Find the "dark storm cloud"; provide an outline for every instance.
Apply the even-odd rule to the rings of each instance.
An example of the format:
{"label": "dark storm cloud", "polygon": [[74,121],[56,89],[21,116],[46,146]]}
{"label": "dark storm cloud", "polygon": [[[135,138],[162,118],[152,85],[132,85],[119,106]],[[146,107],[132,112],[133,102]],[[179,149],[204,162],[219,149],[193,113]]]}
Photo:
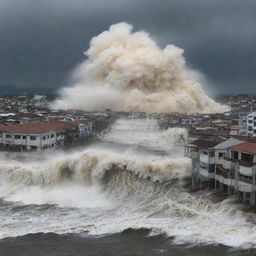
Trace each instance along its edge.
{"label": "dark storm cloud", "polygon": [[133,24],[136,30],[141,29],[148,31],[161,47],[169,43],[184,48],[188,65],[204,73],[214,86],[218,92],[255,92],[255,78],[256,60],[255,45],[256,39],[255,18],[256,1],[251,0],[217,0],[213,1],[197,0],[99,0],[0,0],[0,84],[12,84],[25,87],[59,87],[64,85],[68,75],[74,68],[78,64],[84,59],[83,52],[88,48],[91,37],[108,28],[111,24],[123,21]]}

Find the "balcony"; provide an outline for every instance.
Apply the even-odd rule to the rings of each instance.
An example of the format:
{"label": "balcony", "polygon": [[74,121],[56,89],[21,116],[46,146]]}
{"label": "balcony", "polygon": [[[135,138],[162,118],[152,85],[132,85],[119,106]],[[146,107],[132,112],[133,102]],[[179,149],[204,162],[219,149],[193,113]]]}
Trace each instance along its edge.
{"label": "balcony", "polygon": [[222,183],[226,185],[235,187],[235,171],[233,170],[227,170],[222,167],[223,166],[218,165],[217,164],[216,169],[215,179]]}
{"label": "balcony", "polygon": [[200,161],[207,164],[214,164],[215,160],[215,158],[214,157],[210,157],[209,155],[200,154]]}
{"label": "balcony", "polygon": [[247,183],[247,181],[245,182],[241,180],[243,179],[239,178],[238,189],[239,191],[244,192],[249,192],[247,193],[255,192],[256,190],[256,185],[254,184]]}
{"label": "balcony", "polygon": [[235,167],[236,160],[232,159],[228,157],[223,157],[222,161],[221,162],[221,163],[225,169],[234,169]]}
{"label": "balcony", "polygon": [[253,174],[253,169],[254,168],[250,167],[239,166],[239,173],[246,176],[252,176]]}
{"label": "balcony", "polygon": [[251,176],[255,173],[253,172],[254,168],[253,168],[255,164],[256,163],[251,162],[241,161],[239,161],[239,173],[246,176]]}
{"label": "balcony", "polygon": [[196,170],[196,173],[200,175],[198,176],[201,176],[206,179],[210,178],[214,178],[214,174],[215,176],[214,172],[210,172],[206,169],[200,168]]}
{"label": "balcony", "polygon": [[242,181],[240,182],[246,183],[253,184],[252,177],[251,179],[239,176],[239,181]]}
{"label": "balcony", "polygon": [[251,167],[255,165],[256,163],[255,162],[251,162],[245,161],[240,160],[239,163],[240,166],[247,167]]}
{"label": "balcony", "polygon": [[221,176],[225,178],[229,178],[234,179],[235,177],[235,172],[234,168],[233,170],[226,169],[219,165],[217,165],[216,168],[216,174]]}
{"label": "balcony", "polygon": [[12,139],[11,138],[9,139],[10,138],[4,140],[5,145],[6,144],[11,144],[12,143]]}

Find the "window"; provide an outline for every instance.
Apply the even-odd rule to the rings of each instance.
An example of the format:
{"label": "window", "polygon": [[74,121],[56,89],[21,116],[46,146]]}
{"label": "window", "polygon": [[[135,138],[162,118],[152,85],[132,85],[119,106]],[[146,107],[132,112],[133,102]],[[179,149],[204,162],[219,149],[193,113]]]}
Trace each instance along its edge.
{"label": "window", "polygon": [[242,153],[241,156],[241,160],[247,162],[253,163],[253,155],[248,154],[244,153]]}
{"label": "window", "polygon": [[8,135],[7,133],[6,138],[11,138],[11,135]]}
{"label": "window", "polygon": [[54,144],[52,144],[52,147],[54,147]]}
{"label": "window", "polygon": [[253,124],[251,123],[254,121],[250,120],[248,122],[249,124]]}
{"label": "window", "polygon": [[31,146],[31,150],[36,150],[37,148],[37,146]]}
{"label": "window", "polygon": [[224,153],[222,152],[221,151],[218,155],[218,157],[219,159],[224,157]]}
{"label": "window", "polygon": [[43,140],[46,140],[46,136],[43,136]]}
{"label": "window", "polygon": [[24,140],[25,138],[26,140],[26,136],[22,136]]}
{"label": "window", "polygon": [[248,129],[250,131],[252,131],[252,126],[249,126]]}
{"label": "window", "polygon": [[231,158],[234,160],[238,160],[238,152],[236,151],[231,151]]}
{"label": "window", "polygon": [[51,134],[51,138],[55,137],[54,136],[54,134]]}
{"label": "window", "polygon": [[30,140],[36,140],[36,136],[30,136]]}
{"label": "window", "polygon": [[209,152],[210,157],[214,157],[214,151],[210,151],[212,152]]}
{"label": "window", "polygon": [[15,135],[15,139],[21,139],[21,136],[19,135]]}

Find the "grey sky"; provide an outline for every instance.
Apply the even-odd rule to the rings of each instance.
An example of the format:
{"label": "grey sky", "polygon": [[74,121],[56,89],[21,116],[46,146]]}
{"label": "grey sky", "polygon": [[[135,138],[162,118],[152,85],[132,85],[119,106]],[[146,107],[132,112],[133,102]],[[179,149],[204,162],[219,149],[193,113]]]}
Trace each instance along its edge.
{"label": "grey sky", "polygon": [[256,53],[255,49],[256,41],[256,1],[251,0],[126,0],[0,0],[0,84],[10,84],[22,87],[60,87],[65,85],[69,74],[85,57],[82,53],[88,48],[90,38],[106,29],[112,24],[125,21],[133,25],[135,30],[146,30],[157,42],[161,46],[168,44],[175,44],[184,49],[187,64],[205,74],[216,92],[231,92],[256,93]]}

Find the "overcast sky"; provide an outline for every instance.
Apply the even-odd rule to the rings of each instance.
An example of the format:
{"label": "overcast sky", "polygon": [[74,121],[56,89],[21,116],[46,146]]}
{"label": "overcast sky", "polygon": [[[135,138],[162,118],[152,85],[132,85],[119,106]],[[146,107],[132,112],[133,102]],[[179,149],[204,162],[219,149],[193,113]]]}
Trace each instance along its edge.
{"label": "overcast sky", "polygon": [[161,47],[167,44],[174,44],[184,49],[187,65],[205,74],[216,92],[221,93],[231,92],[256,93],[256,0],[250,0],[101,0],[0,0],[0,84],[9,84],[21,87],[52,87],[57,88],[65,85],[69,74],[85,57],[82,53],[88,48],[90,38],[107,29],[112,24],[124,21],[133,25],[135,30],[146,30],[157,42]]}

